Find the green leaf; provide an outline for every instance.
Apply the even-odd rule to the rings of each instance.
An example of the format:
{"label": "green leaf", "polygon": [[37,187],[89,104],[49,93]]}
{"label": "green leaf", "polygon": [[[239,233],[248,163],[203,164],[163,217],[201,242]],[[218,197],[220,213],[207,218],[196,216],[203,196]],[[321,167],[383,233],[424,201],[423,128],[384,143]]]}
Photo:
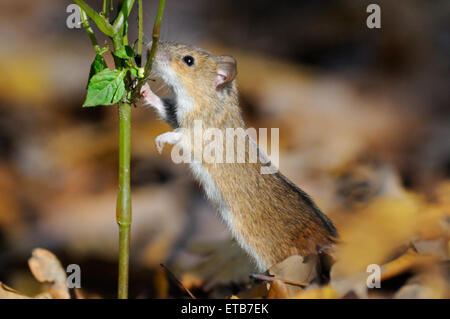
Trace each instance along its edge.
{"label": "green leaf", "polygon": [[123,46],[122,46],[120,50],[114,52],[114,55],[120,58],[125,59],[129,59],[133,57],[134,56],[134,52],[133,48],[127,45]]}
{"label": "green leaf", "polygon": [[94,75],[89,82],[86,99],[82,107],[96,106],[101,105],[111,105],[116,103],[121,100],[124,95],[125,91],[125,87],[124,78],[126,72],[124,71],[104,69],[100,72]]}
{"label": "green leaf", "polygon": [[107,68],[107,65],[102,55],[101,54],[97,54],[95,57],[95,58],[91,65],[89,74],[89,78],[87,86],[88,88],[89,82],[94,75],[102,71]]}

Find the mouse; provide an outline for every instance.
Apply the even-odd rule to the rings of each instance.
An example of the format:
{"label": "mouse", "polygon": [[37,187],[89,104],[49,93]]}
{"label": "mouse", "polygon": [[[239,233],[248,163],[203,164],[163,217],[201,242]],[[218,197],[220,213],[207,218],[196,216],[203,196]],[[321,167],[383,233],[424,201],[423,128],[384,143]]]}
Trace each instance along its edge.
{"label": "mouse", "polygon": [[[207,197],[215,206],[234,238],[253,260],[258,270],[264,271],[292,255],[298,254],[302,256],[317,255],[333,246],[338,238],[337,230],[329,217],[322,212],[308,194],[294,184],[278,170],[263,174],[261,168],[267,166],[267,161],[251,162],[247,160],[252,152],[265,156],[258,146],[248,134],[244,136],[245,144],[245,161],[218,161],[211,163],[196,157],[197,149],[192,132],[199,121],[204,129],[214,129],[225,134],[228,129],[247,130],[239,105],[239,92],[237,82],[237,61],[232,55],[222,55],[216,56],[205,50],[189,45],[171,42],[160,42],[154,58],[152,73],[168,86],[170,93],[170,98],[162,98],[155,94],[146,83],[141,90],[141,97],[144,104],[154,108],[159,117],[170,125],[174,130],[159,135],[155,141],[157,149],[161,152],[165,144],[174,145],[188,154],[192,159],[189,163],[190,169],[203,188]],[[205,141],[199,144],[205,147]]]}

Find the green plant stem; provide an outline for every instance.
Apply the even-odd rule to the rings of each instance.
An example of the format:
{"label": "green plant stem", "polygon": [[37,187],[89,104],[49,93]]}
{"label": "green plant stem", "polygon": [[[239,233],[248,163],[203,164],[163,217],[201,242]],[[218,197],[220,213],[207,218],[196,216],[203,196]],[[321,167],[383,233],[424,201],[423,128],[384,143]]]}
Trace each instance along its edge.
{"label": "green plant stem", "polygon": [[151,70],[157,49],[160,37],[160,33],[162,18],[164,11],[165,4],[165,0],[160,0],[157,15],[154,24],[152,36],[152,46],[150,52],[149,57],[146,63],[144,74],[144,79],[147,79],[151,71]]}
{"label": "green plant stem", "polygon": [[[165,0],[160,0],[158,11],[153,30],[153,42],[150,54],[145,67],[144,78],[138,81],[139,88],[131,92],[131,78],[128,72],[125,80],[126,88],[125,99],[118,103],[119,125],[119,172],[118,191],[116,211],[116,218],[119,228],[119,260],[118,283],[118,299],[128,299],[129,266],[130,232],[132,215],[131,202],[130,174],[131,144],[131,105],[128,101],[131,93],[140,92],[142,85],[146,82],[151,70],[157,48]],[[94,32],[89,23],[87,16],[94,21],[94,22],[101,31],[112,39],[115,53],[128,43],[127,34],[127,21],[135,0],[120,0],[121,7],[112,26],[109,21],[107,11],[107,0],[103,1],[101,15],[95,11],[83,0],[73,0],[81,8],[82,16],[82,22],[97,53],[101,53],[101,49],[98,45]],[[143,23],[142,0],[139,0],[139,39],[140,49],[137,50],[142,54],[143,28]],[[123,70],[128,69],[127,61],[113,54],[116,70]]]}
{"label": "green plant stem", "polygon": [[85,11],[88,16],[94,21],[99,29],[105,34],[111,37],[113,34],[114,30],[110,23],[87,4],[86,4],[84,0],[74,0],[74,1],[81,9]]}
{"label": "green plant stem", "polygon": [[102,9],[102,13],[103,17],[108,18],[108,12],[109,14],[108,8],[109,0],[103,0]]}
{"label": "green plant stem", "polygon": [[[118,173],[119,177],[117,203],[116,206],[116,219],[119,229],[119,250],[118,285],[118,299],[128,299],[129,273],[130,230],[132,218],[131,199],[130,174],[131,142],[131,104],[122,101],[118,103],[119,127],[119,168]],[[115,30],[112,38],[114,50],[117,51],[124,45],[121,28],[120,30]],[[121,70],[124,66],[123,60],[114,56],[116,68]],[[126,6],[127,1],[122,6]]]}
{"label": "green plant stem", "polygon": [[124,21],[126,21],[133,6],[135,0],[125,0],[122,5],[119,12],[117,17],[114,22],[113,27],[114,31],[120,33],[124,26]]}
{"label": "green plant stem", "polygon": [[140,95],[140,91],[142,87],[147,81],[149,77],[155,57],[159,41],[160,36],[161,24],[164,11],[165,4],[165,0],[160,0],[157,15],[154,24],[152,36],[152,45],[150,51],[144,70],[144,74],[143,78],[139,80],[134,91],[132,101],[134,102]]}
{"label": "green plant stem", "polygon": [[92,45],[93,45],[94,49],[95,50],[97,54],[101,54],[101,50],[100,46],[99,46],[93,30],[91,27],[86,14],[84,10],[82,9],[80,10],[81,14],[82,24],[88,34],[89,37]]}
{"label": "green plant stem", "polygon": [[[131,104],[124,102],[119,102],[118,106],[119,124],[119,169],[118,173],[119,177],[117,202],[116,207],[116,220],[119,227],[119,258],[118,281],[118,299],[128,299],[129,265],[130,235],[131,222],[132,218],[131,201],[130,174],[131,142]],[[113,38],[114,51],[121,47],[123,38],[119,36]],[[122,59],[115,57],[116,69],[122,69],[124,64]]]}
{"label": "green plant stem", "polygon": [[118,193],[116,211],[116,217],[119,228],[119,262],[118,285],[118,299],[124,299],[128,298],[129,265],[130,235],[131,219],[132,219],[131,202],[130,173],[131,135],[131,105],[121,101],[118,106],[119,120],[119,178]]}
{"label": "green plant stem", "polygon": [[[143,51],[143,5],[143,0],[139,0],[138,3],[138,45],[137,54],[139,58],[140,59],[141,59]],[[141,67],[141,65],[138,66]]]}

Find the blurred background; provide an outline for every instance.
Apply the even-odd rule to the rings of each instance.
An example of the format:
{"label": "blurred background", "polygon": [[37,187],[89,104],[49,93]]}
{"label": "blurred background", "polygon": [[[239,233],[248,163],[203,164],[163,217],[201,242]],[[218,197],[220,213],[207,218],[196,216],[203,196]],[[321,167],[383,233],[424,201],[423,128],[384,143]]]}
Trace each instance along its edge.
{"label": "blurred background", "polygon": [[[231,54],[237,59],[241,106],[247,125],[253,127],[280,128],[280,170],[315,199],[319,206],[336,222],[338,229],[358,228],[358,216],[378,198],[414,198],[419,216],[431,205],[446,205],[438,217],[446,221],[446,232],[438,234],[438,245],[448,259],[448,235],[450,186],[450,64],[450,1],[376,1],[381,6],[381,30],[366,27],[367,5],[375,1],[333,0],[321,1],[247,1],[167,0],[161,39],[196,45],[217,54]],[[64,264],[80,264],[82,271],[82,289],[88,297],[115,297],[118,230],[114,219],[117,184],[117,112],[115,107],[82,108],[89,69],[95,54],[84,29],[69,29],[66,25],[68,1],[44,0],[36,1],[17,0],[0,2],[0,281],[32,296],[40,288],[27,269],[27,261],[33,248],[42,247],[53,251]],[[168,149],[160,156],[154,145],[154,137],[170,129],[149,108],[138,106],[132,110],[132,174],[133,210],[130,297],[181,297],[186,296],[158,264],[163,263],[200,296],[219,297],[238,292],[253,269],[246,256],[230,240],[230,235],[186,167],[172,163]],[[408,213],[403,219],[375,221],[379,231],[371,240],[395,233],[399,227],[416,227]],[[144,9],[146,41],[150,40],[157,1],[146,0]],[[130,25],[131,40],[137,36],[136,23]],[[405,238],[393,238],[396,244],[416,234],[406,232]],[[99,7],[101,1],[88,1],[91,5]],[[136,21],[136,7],[131,21]]]}

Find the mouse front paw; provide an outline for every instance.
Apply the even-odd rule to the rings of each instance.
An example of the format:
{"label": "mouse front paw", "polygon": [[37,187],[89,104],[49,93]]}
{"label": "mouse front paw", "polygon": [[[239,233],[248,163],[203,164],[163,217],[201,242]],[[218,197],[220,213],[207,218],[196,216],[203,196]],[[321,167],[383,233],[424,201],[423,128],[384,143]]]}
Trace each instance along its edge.
{"label": "mouse front paw", "polygon": [[149,84],[147,83],[145,83],[142,87],[140,93],[142,98],[146,99],[150,97],[153,93],[150,88]]}
{"label": "mouse front paw", "polygon": [[154,107],[159,107],[160,104],[162,104],[161,100],[151,89],[148,83],[145,83],[142,87],[140,93],[142,99],[143,97],[145,104],[150,105]]}
{"label": "mouse front paw", "polygon": [[173,145],[178,143],[181,139],[182,135],[182,133],[177,131],[170,131],[172,132],[167,132],[160,135],[156,137],[155,142],[158,152],[161,154],[165,144],[169,144]]}
{"label": "mouse front paw", "polygon": [[143,101],[144,105],[148,105],[154,108],[158,113],[162,119],[166,119],[167,117],[164,105],[164,103],[161,98],[156,95],[151,89],[148,83],[145,83],[141,89],[140,94],[143,99]]}

